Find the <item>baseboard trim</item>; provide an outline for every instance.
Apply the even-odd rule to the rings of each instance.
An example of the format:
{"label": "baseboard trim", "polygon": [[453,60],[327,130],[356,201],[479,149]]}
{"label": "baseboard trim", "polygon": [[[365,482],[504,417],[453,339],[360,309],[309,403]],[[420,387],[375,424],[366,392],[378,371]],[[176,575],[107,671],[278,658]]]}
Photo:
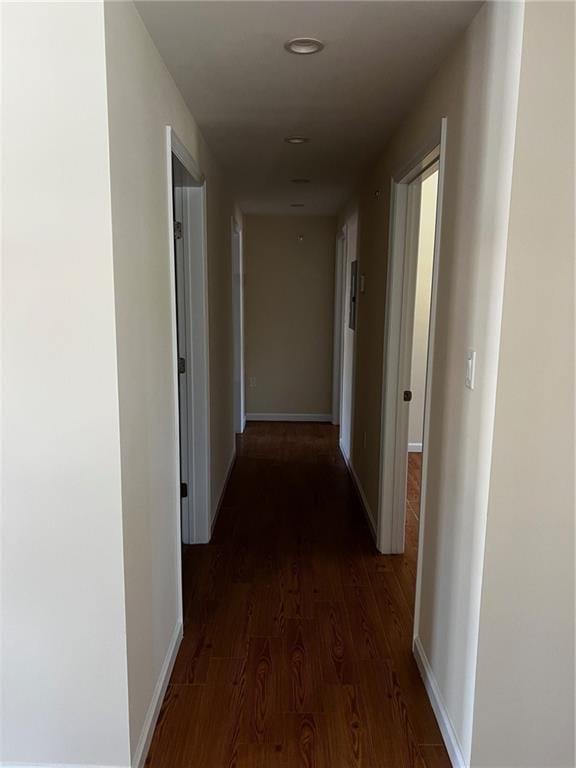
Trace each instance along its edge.
{"label": "baseboard trim", "polygon": [[359,479],[351,462],[347,458],[342,446],[342,442],[339,442],[339,449],[343,458],[361,501],[363,509],[375,542],[377,541],[377,534],[376,523],[370,506],[368,502]]}
{"label": "baseboard trim", "polygon": [[408,452],[422,453],[423,448],[421,442],[415,442],[411,443],[408,443]]}
{"label": "baseboard trim", "polygon": [[460,743],[445,704],[436,679],[421,643],[420,638],[416,637],[413,642],[413,650],[416,662],[422,678],[448,752],[453,768],[466,768],[466,763]]}
{"label": "baseboard trim", "polygon": [[143,726],[141,734],[131,764],[133,768],[143,768],[150,745],[160,710],[170,678],[183,635],[183,626],[180,620],[176,626],[164,661],[158,679]]}
{"label": "baseboard trim", "polygon": [[20,762],[16,763],[12,762],[0,762],[0,768],[126,768],[126,765],[98,764],[85,764],[57,763],[38,763]]}
{"label": "baseboard trim", "polygon": [[234,447],[229,463],[226,475],[219,497],[213,517],[210,530],[211,536],[217,521],[228,485],[236,460],[236,448]]}
{"label": "baseboard trim", "polygon": [[332,423],[332,414],[298,413],[246,413],[246,421],[260,421],[283,422],[323,422]]}

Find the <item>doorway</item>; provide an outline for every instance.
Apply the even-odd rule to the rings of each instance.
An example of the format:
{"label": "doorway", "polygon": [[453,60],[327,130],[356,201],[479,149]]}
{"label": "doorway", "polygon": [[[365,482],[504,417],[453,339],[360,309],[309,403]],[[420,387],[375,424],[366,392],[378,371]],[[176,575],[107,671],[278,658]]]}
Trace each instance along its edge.
{"label": "doorway", "polygon": [[206,248],[206,200],[204,179],[191,156],[170,127],[167,127],[167,153],[168,169],[171,270],[173,305],[173,362],[175,374],[175,410],[178,426],[178,465],[179,473],[181,541],[185,544],[207,543],[210,537],[211,505],[210,474],[208,310]]}
{"label": "doorway", "polygon": [[232,241],[231,245],[232,257],[232,277],[233,281],[232,290],[233,329],[234,351],[234,417],[235,433],[240,434],[244,432],[246,423],[245,402],[245,375],[244,352],[244,279],[243,238],[242,229],[237,219],[232,217]]}
{"label": "doorway", "polygon": [[190,517],[192,509],[190,494],[192,477],[191,466],[191,457],[193,450],[191,416],[189,412],[190,382],[192,359],[189,351],[188,324],[187,320],[190,312],[190,299],[187,284],[189,266],[186,254],[189,248],[188,233],[184,226],[184,201],[187,177],[186,169],[176,156],[172,153],[172,174],[173,182],[172,193],[173,215],[174,259],[176,299],[176,318],[178,363],[177,367],[179,423],[181,520],[182,535],[185,542],[189,537]]}
{"label": "doorway", "polygon": [[342,227],[337,234],[336,242],[335,275],[333,353],[332,398],[332,424],[336,426],[340,424],[341,412],[342,372],[342,348],[343,324],[343,308],[344,289],[346,246],[346,228]]}
{"label": "doorway", "polygon": [[422,461],[426,383],[426,376],[428,365],[429,336],[436,221],[438,178],[438,163],[436,162],[412,183],[418,185],[420,208],[419,212],[416,277],[413,317],[409,392],[411,397],[408,403],[408,441],[406,447],[407,460],[404,539],[409,545],[417,547],[419,530],[422,481]]}
{"label": "doorway", "polygon": [[383,384],[380,503],[378,534],[378,547],[382,553],[399,554],[405,551],[407,524],[419,545],[426,481],[426,446],[429,418],[429,394],[433,361],[433,339],[439,244],[439,231],[443,166],[443,137],[441,143],[428,152],[397,180],[393,178],[391,194],[391,221],[387,292]]}
{"label": "doorway", "polygon": [[409,403],[408,453],[416,458],[422,453],[423,447],[424,407],[428,355],[429,327],[434,251],[435,221],[437,202],[438,174],[438,165],[437,162],[413,183],[420,186],[420,206],[415,296],[413,317],[410,385],[411,399]]}
{"label": "doorway", "polygon": [[340,448],[347,462],[351,462],[352,442],[353,400],[355,347],[355,336],[357,313],[358,274],[357,269],[357,249],[358,217],[356,211],[347,221],[344,227],[342,247],[343,271],[341,304],[342,308],[340,320],[342,330],[341,337],[341,381],[340,404]]}

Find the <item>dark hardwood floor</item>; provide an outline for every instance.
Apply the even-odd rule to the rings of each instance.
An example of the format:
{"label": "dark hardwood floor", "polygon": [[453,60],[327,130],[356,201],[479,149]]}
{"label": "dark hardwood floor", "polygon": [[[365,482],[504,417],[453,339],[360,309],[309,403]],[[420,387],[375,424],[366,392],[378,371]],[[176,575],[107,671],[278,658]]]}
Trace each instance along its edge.
{"label": "dark hardwood floor", "polygon": [[450,768],[449,759],[411,652],[419,508],[419,456],[411,455],[408,486],[407,545],[404,556],[380,556],[376,551],[359,501],[337,447],[337,429],[329,425],[251,423],[238,441],[238,455],[223,502],[211,544],[183,549],[185,633],[145,765],[149,768],[285,768]]}

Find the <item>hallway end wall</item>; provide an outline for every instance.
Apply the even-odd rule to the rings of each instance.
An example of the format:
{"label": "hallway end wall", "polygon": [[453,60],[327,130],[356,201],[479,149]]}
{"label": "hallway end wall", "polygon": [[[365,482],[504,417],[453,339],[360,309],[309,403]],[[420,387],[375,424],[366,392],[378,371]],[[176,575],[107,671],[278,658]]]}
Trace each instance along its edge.
{"label": "hallway end wall", "polygon": [[[391,178],[405,175],[439,137],[442,117],[448,118],[433,376],[432,380],[426,509],[422,534],[421,587],[416,616],[419,649],[426,662],[442,716],[445,736],[456,764],[467,764],[470,758],[479,611],[504,274],[523,21],[523,4],[497,3],[483,6],[388,143],[381,158],[359,189],[359,263],[367,288],[359,298],[356,353],[352,463],[368,504],[375,510],[379,508],[382,378]],[[466,349],[477,349],[477,385],[474,391],[465,388]]]}
{"label": "hallway end wall", "polygon": [[127,2],[105,2],[106,61],[107,66],[115,294],[118,365],[128,663],[131,760],[140,758],[158,686],[179,635],[179,524],[173,511],[179,507],[179,488],[173,483],[177,468],[178,427],[173,405],[175,371],[172,356],[172,326],[166,140],[166,125],[170,125],[206,177],[210,380],[210,428],[212,515],[216,508],[234,451],[233,409],[232,280],[230,225],[233,209],[226,185],[181,95],[168,72],[134,5]]}
{"label": "hallway end wall", "polygon": [[332,217],[252,215],[244,217],[246,388],[246,417],[256,414],[261,418],[282,416],[331,420],[334,305],[334,275],[336,252],[336,219]]}

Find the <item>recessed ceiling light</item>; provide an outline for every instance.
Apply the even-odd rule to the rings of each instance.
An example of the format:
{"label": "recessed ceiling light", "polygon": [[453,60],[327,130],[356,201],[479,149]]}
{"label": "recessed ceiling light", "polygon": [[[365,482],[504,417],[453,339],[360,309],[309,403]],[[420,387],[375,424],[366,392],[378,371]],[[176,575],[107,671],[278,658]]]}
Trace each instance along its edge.
{"label": "recessed ceiling light", "polygon": [[292,202],[291,207],[295,208],[299,208],[304,207],[304,203],[293,203]]}
{"label": "recessed ceiling light", "polygon": [[324,43],[317,39],[306,37],[297,37],[299,38],[294,38],[286,42],[284,46],[287,51],[293,54],[300,55],[309,55],[318,53],[324,49]]}
{"label": "recessed ceiling light", "polygon": [[295,178],[291,180],[293,184],[306,184],[310,183],[310,179],[306,178]]}
{"label": "recessed ceiling light", "polygon": [[308,137],[300,136],[289,136],[284,139],[285,143],[297,145],[298,144],[303,144],[309,142],[309,138]]}

